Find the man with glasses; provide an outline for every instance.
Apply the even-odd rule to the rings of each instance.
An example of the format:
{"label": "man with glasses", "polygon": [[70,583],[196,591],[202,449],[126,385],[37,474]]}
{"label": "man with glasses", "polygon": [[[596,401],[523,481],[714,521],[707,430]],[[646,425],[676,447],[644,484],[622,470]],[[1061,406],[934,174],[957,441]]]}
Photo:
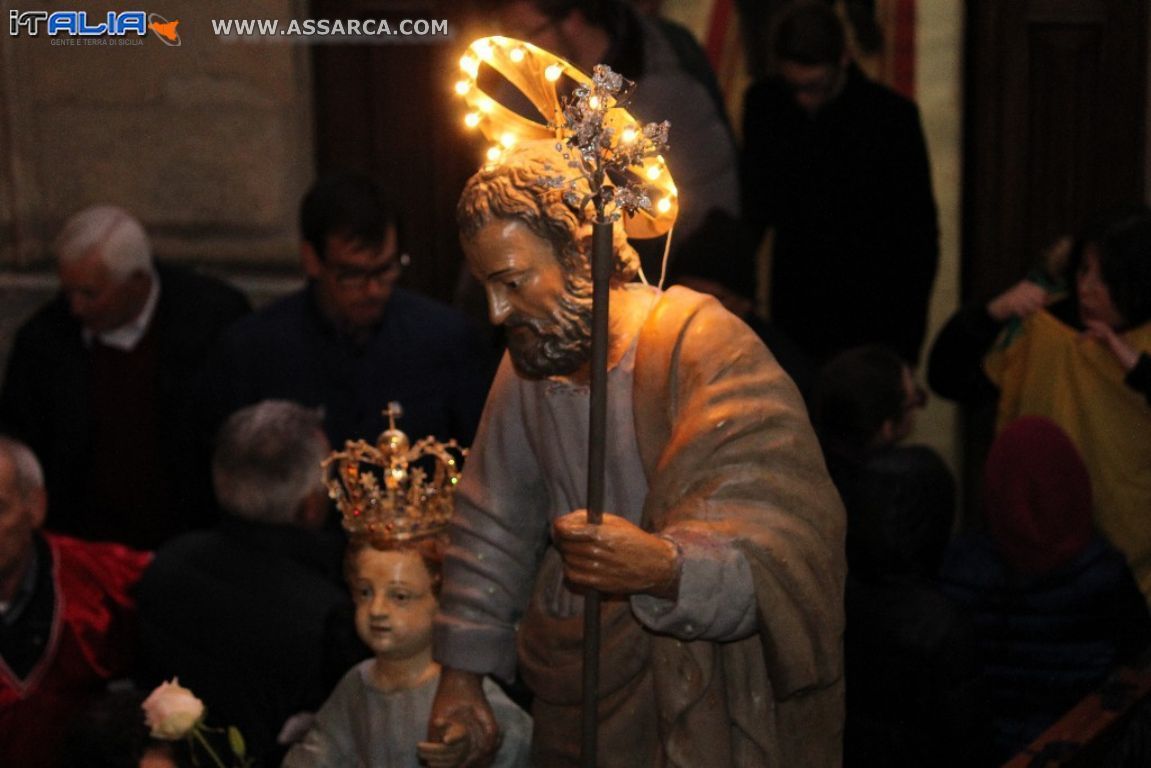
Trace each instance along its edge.
{"label": "man with glasses", "polygon": [[284,399],[324,408],[324,429],[332,445],[339,446],[349,439],[374,439],[387,426],[381,411],[393,400],[402,404],[405,432],[471,442],[488,386],[479,341],[463,313],[396,286],[408,258],[401,248],[402,230],[395,210],[378,183],[362,175],[342,174],[320,179],[305,195],[300,210],[301,257],[307,285],[240,322],[227,333],[213,357],[210,375],[204,383],[207,427],[212,428],[235,409],[266,399]]}
{"label": "man with glasses", "polygon": [[770,306],[771,320],[818,365],[845,349],[864,344],[884,344],[896,350],[909,365],[916,366],[925,334],[928,303],[938,261],[938,231],[926,144],[916,106],[901,95],[867,79],[850,60],[843,26],[828,1],[800,0],[787,6],[773,28],[774,75],[747,90],[744,115],[743,210],[757,243],[768,228],[774,229]]}

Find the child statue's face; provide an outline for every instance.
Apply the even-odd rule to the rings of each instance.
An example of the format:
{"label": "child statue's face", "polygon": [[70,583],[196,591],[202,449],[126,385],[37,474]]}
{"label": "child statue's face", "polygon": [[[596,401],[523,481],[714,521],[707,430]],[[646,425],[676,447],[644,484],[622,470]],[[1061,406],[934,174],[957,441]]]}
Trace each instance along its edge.
{"label": "child statue's face", "polygon": [[433,592],[431,576],[418,553],[409,550],[381,551],[368,547],[356,555],[355,573],[350,583],[355,604],[355,626],[360,637],[377,657],[393,660],[408,659],[430,648],[433,617],[437,607],[437,600]]}

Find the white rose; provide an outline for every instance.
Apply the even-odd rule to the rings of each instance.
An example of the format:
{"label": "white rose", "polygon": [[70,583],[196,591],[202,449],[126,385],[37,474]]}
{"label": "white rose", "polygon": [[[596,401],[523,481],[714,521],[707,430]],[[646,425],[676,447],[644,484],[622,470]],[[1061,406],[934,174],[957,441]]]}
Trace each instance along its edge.
{"label": "white rose", "polygon": [[146,724],[149,728],[153,737],[165,740],[177,740],[182,738],[199,723],[204,713],[204,705],[191,691],[179,685],[177,677],[170,682],[164,682],[152,692],[142,704]]}

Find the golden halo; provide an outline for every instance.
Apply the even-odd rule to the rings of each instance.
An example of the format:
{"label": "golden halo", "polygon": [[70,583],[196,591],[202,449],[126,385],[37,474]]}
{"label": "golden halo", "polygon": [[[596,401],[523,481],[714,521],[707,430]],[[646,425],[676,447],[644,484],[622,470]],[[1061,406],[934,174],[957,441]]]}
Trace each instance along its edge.
{"label": "golden halo", "polygon": [[[592,85],[591,77],[560,57],[530,43],[502,36],[492,36],[474,40],[459,61],[464,77],[455,84],[455,92],[463,98],[468,108],[464,121],[468,128],[479,129],[492,144],[487,153],[488,162],[498,162],[504,151],[520,141],[542,139],[563,139],[563,127],[548,127],[548,122],[555,126],[563,126],[563,114],[556,84],[564,75],[582,85]],[[662,154],[645,158],[635,171],[647,187],[652,203],[651,211],[637,210],[634,215],[623,215],[623,222],[627,236],[637,238],[650,238],[662,235],[670,230],[678,212],[678,192]],[[534,106],[544,119],[542,124],[508,108],[483,91],[477,81],[481,63],[490,66],[521,92]],[[642,124],[624,108],[614,107],[606,111],[604,124],[614,129],[615,141],[621,141],[629,130],[642,134]]]}

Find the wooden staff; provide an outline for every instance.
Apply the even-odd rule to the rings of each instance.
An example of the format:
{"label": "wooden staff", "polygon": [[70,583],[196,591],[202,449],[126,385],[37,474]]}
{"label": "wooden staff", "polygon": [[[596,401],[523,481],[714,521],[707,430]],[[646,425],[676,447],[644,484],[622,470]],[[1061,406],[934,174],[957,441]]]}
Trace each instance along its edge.
{"label": "wooden staff", "polygon": [[[587,519],[590,524],[602,523],[605,485],[608,351],[609,288],[613,265],[612,250],[613,238],[612,223],[605,219],[601,203],[597,200],[597,219],[593,224],[592,259],[593,297],[587,495]],[[584,624],[581,764],[587,768],[595,768],[597,749],[599,656],[600,640],[600,592],[589,589],[585,597]]]}

